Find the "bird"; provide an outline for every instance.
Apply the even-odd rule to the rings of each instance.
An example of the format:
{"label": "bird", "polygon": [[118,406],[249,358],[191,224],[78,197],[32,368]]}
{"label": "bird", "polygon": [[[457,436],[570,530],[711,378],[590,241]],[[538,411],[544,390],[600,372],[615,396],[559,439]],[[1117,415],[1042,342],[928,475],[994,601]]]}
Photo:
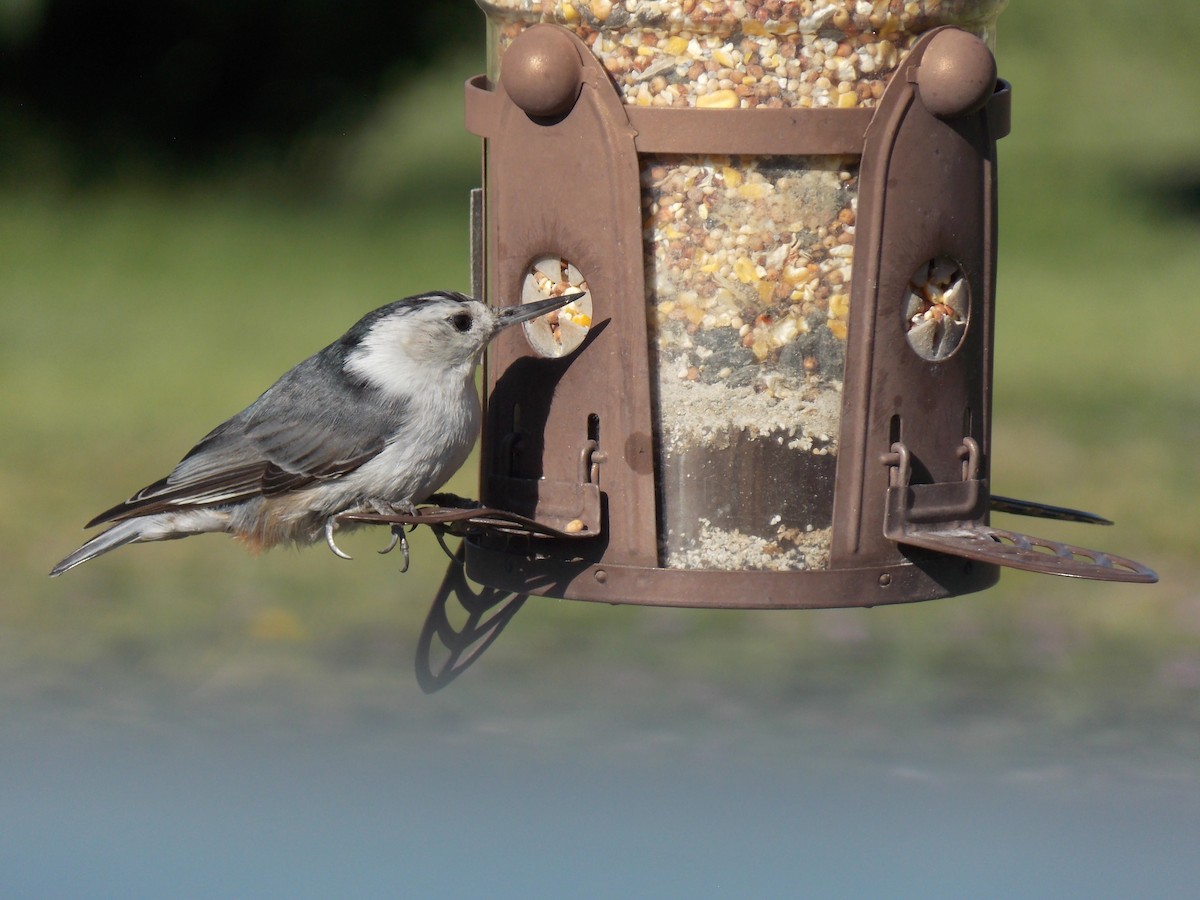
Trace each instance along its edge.
{"label": "bird", "polygon": [[[333,553],[346,558],[332,538],[338,516],[348,512],[411,513],[465,462],[480,428],[480,406],[473,375],[486,345],[504,328],[545,315],[585,295],[579,292],[497,309],[459,292],[438,290],[397,300],[366,314],[341,337],[290,369],[245,409],[221,423],[197,443],[169,474],[94,517],[85,527],[110,526],[58,562],[49,573],[54,577],[98,556],[129,544],[182,538],[203,533],[230,533],[255,552],[286,542],[306,546],[324,537]],[[404,539],[398,528],[385,552]]]}

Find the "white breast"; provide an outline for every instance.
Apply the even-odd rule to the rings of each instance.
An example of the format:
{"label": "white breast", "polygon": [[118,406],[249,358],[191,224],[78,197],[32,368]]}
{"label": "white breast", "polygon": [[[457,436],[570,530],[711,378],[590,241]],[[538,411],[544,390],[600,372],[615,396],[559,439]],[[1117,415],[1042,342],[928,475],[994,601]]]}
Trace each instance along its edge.
{"label": "white breast", "polygon": [[371,499],[392,502],[419,502],[438,490],[465,462],[474,444],[479,429],[480,413],[479,401],[471,378],[442,391],[430,386],[412,396],[401,432],[391,440],[380,454],[344,479],[345,487]]}

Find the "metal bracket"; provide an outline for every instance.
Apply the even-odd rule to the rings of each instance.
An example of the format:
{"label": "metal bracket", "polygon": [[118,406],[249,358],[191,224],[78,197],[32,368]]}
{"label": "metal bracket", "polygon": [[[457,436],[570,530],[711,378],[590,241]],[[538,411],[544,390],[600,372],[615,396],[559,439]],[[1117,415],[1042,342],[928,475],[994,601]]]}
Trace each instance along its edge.
{"label": "metal bracket", "polygon": [[910,524],[943,525],[982,521],[987,508],[987,481],[978,477],[980,469],[980,447],[973,438],[967,437],[956,453],[964,460],[963,481],[911,485],[911,452],[902,442],[892,444],[892,452],[883,456],[882,462],[890,467],[885,534],[894,540],[893,531],[902,531]]}

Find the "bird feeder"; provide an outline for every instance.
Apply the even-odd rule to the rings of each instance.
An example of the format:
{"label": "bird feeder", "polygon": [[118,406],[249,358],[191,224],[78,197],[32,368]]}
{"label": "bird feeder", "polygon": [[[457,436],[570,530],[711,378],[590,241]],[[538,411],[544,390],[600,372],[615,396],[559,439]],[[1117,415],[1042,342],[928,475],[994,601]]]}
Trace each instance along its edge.
{"label": "bird feeder", "polygon": [[500,335],[487,354],[481,472],[483,507],[465,542],[467,574],[481,584],[518,593],[617,603],[751,608],[864,606],[932,599],[980,590],[996,583],[1000,566],[1104,580],[1153,582],[1154,572],[1126,558],[1007,531],[989,524],[991,508],[1054,518],[1095,519],[1087,514],[991,496],[989,480],[996,232],[996,142],[1009,132],[1010,86],[998,78],[989,42],[1003,0],[897,3],[684,0],[633,3],[497,0],[480,4],[488,15],[491,70],[466,84],[466,128],[484,139],[483,189],[474,195],[476,287],[497,307],[581,289],[587,294],[557,317]]}

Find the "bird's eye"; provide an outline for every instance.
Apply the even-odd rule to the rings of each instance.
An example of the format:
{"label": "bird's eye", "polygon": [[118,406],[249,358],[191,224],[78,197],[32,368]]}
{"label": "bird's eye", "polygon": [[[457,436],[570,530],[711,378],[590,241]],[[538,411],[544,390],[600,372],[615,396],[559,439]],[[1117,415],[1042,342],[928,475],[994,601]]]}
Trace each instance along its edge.
{"label": "bird's eye", "polygon": [[466,313],[457,313],[450,320],[453,327],[460,333],[464,333],[470,330],[472,323],[472,319],[470,315]]}

